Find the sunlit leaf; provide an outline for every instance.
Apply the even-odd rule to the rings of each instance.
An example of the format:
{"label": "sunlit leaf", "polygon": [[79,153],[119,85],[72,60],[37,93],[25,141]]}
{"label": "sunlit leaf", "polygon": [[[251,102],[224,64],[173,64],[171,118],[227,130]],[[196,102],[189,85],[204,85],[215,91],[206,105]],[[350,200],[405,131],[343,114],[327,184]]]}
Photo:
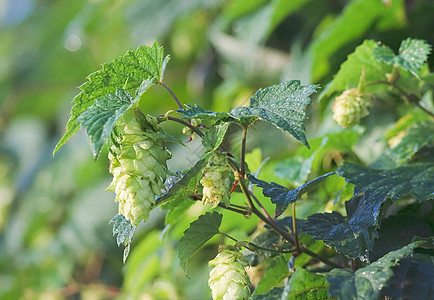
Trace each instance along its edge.
{"label": "sunlit leaf", "polygon": [[306,118],[306,108],[311,102],[309,96],[315,92],[318,87],[313,85],[307,86],[301,86],[299,80],[285,81],[278,85],[274,85],[263,89],[259,89],[250,99],[248,107],[239,107],[235,108],[231,111],[231,115],[235,116],[241,119],[250,117],[252,118],[256,117],[269,122],[281,129],[290,133],[296,139],[307,147],[310,147],[304,134],[305,129],[303,122]]}
{"label": "sunlit leaf", "polygon": [[128,91],[121,89],[117,89],[115,93],[110,93],[103,97],[96,100],[94,104],[87,109],[79,116],[78,120],[81,124],[81,126],[86,128],[87,135],[90,137],[92,151],[95,158],[98,158],[101,149],[111,134],[113,127],[119,119],[127,110],[135,105],[139,101],[141,96],[153,83],[153,79],[149,79],[144,81],[138,89],[136,96],[133,98]]}
{"label": "sunlit leaf", "polygon": [[188,262],[195,252],[211,238],[220,232],[219,229],[222,219],[222,215],[216,212],[209,213],[209,212],[204,215],[200,216],[197,220],[191,223],[189,228],[184,232],[184,235],[179,242],[178,249],[178,257],[180,262],[180,266],[186,271],[186,267]]}
{"label": "sunlit leaf", "polygon": [[72,100],[75,104],[71,111],[71,116],[68,122],[66,132],[56,146],[54,152],[58,151],[69,139],[73,135],[77,132],[80,127],[79,116],[87,109],[94,104],[97,99],[104,97],[110,93],[115,93],[117,89],[121,88],[132,93],[141,85],[144,80],[153,79],[160,81],[163,75],[164,67],[167,63],[168,57],[163,60],[163,48],[159,46],[155,41],[152,46],[142,46],[134,50],[128,51],[124,56],[118,57],[111,61],[103,64],[102,69],[91,74],[87,78],[87,82],[80,86],[81,92]]}
{"label": "sunlit leaf", "polygon": [[378,60],[386,63],[401,67],[404,69],[416,74],[427,60],[428,56],[431,51],[431,46],[422,40],[412,39],[408,38],[402,42],[397,55],[388,47],[383,45],[375,47],[373,50],[374,57]]}

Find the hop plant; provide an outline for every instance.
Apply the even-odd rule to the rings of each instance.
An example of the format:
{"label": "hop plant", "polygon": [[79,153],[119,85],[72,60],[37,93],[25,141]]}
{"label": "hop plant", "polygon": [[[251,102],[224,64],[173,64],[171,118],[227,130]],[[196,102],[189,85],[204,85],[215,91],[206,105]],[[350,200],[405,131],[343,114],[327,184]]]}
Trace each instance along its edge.
{"label": "hop plant", "polygon": [[360,119],[364,117],[370,113],[367,108],[370,104],[369,98],[365,97],[359,89],[355,88],[344,91],[340,96],[336,97],[336,100],[333,105],[333,117],[339,125],[345,128],[350,128],[354,126],[360,122]]}
{"label": "hop plant", "polygon": [[203,195],[202,200],[204,205],[212,204],[213,208],[217,206],[221,201],[228,206],[230,205],[230,197],[231,179],[233,174],[231,170],[227,165],[226,155],[215,152],[209,159],[207,165],[204,169],[204,174],[200,182],[203,187]]}
{"label": "hop plant", "polygon": [[109,153],[110,166],[109,170],[113,177],[113,181],[107,189],[116,192],[116,200],[119,204],[119,213],[123,215],[134,225],[142,220],[146,221],[149,217],[149,213],[155,205],[155,196],[160,195],[168,172],[166,162],[171,156],[170,152],[164,148],[163,138],[156,118],[151,116],[147,115],[141,124],[134,116],[122,118],[116,126],[117,137],[115,137]]}
{"label": "hop plant", "polygon": [[241,299],[245,300],[250,299],[251,295],[250,286],[251,286],[249,278],[244,268],[249,265],[248,264],[247,260],[243,257],[241,253],[231,246],[225,246],[213,260],[209,261],[209,267],[214,266],[210,273],[210,275],[208,283],[212,291],[212,296],[214,300],[236,300]]}

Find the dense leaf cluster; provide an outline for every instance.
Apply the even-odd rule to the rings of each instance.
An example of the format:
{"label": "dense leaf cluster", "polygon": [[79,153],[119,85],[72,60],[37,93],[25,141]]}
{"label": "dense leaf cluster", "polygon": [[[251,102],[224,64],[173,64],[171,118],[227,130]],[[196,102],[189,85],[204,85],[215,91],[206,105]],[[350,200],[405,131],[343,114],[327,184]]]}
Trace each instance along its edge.
{"label": "dense leaf cluster", "polygon": [[[253,214],[267,224],[247,240],[237,239],[220,230],[224,223],[222,213],[208,211],[197,217],[179,240],[178,255],[181,267],[186,271],[188,262],[210,239],[219,234],[236,242],[230,253],[239,257],[238,249],[245,248],[267,269],[257,284],[253,297],[257,299],[267,295],[271,298],[300,299],[355,299],[362,295],[366,298],[417,296],[424,300],[433,295],[432,280],[417,280],[433,270],[432,257],[433,231],[424,232],[426,239],[417,238],[417,232],[405,246],[393,240],[379,257],[377,248],[382,236],[382,220],[393,214],[408,215],[407,202],[417,206],[434,200],[433,114],[418,102],[416,86],[401,86],[401,80],[422,81],[427,77],[426,62],[431,47],[423,41],[408,39],[403,42],[396,56],[391,49],[367,40],[352,53],[320,97],[326,99],[338,92],[376,93],[380,85],[393,90],[409,105],[417,104],[430,118],[395,125],[395,131],[401,133],[401,139],[393,141],[389,136],[389,149],[370,166],[362,166],[355,149],[360,134],[355,131],[345,131],[330,133],[319,140],[308,143],[303,122],[307,117],[306,108],[311,102],[310,96],[319,88],[313,85],[303,86],[296,80],[286,81],[257,91],[250,99],[248,106],[239,106],[228,112],[215,112],[203,109],[197,105],[186,105],[177,109],[178,118],[167,114],[158,117],[158,122],[174,121],[183,124],[200,137],[206,153],[197,159],[196,164],[181,175],[169,177],[163,195],[156,198],[154,203],[168,210],[165,223],[170,226],[187,213],[197,200],[204,199],[205,211],[219,208],[248,217]],[[96,159],[105,143],[118,143],[109,137],[116,134],[118,120],[129,111],[134,111],[138,117],[143,115],[137,107],[141,97],[152,84],[160,84],[170,91],[179,106],[179,100],[162,80],[167,58],[163,61],[162,48],[156,42],[150,47],[141,47],[105,65],[102,70],[90,76],[81,93],[75,99],[67,131],[56,148],[60,147],[76,132],[78,123],[87,130]],[[246,156],[247,131],[258,119],[267,122],[288,133],[307,148],[278,166],[276,173],[287,179],[285,185],[271,181],[260,180],[260,170],[252,174]],[[216,299],[225,298],[225,289],[219,289],[220,281],[237,286],[250,283],[244,270],[245,263],[234,265],[226,262],[223,267],[217,266],[210,281]],[[117,242],[126,246],[125,259],[128,255],[135,227],[120,215],[113,219],[113,233],[118,235]],[[329,212],[315,212],[296,220],[296,208],[314,197],[330,198],[332,194],[337,200],[327,203]],[[242,129],[241,154],[235,157],[224,143],[232,123]],[[275,206],[274,218],[270,216],[261,201],[269,202]],[[232,192],[244,197],[244,206],[229,199]],[[338,167],[323,167],[327,155],[334,155],[331,159]],[[345,151],[352,154],[354,163],[342,161]],[[254,185],[261,188],[264,197],[258,197],[253,190]],[[302,182],[298,187],[288,188],[288,182]],[[166,135],[163,139],[167,142],[177,140]],[[333,168],[337,171],[324,173],[320,170]],[[318,175],[307,181],[312,171]],[[209,163],[217,157],[220,163]],[[419,219],[428,222],[425,214]],[[129,92],[136,89],[134,98]],[[359,117],[352,125],[360,123]],[[322,159],[322,168],[317,167]],[[229,278],[232,273],[238,278]],[[419,287],[416,292],[413,283]]]}

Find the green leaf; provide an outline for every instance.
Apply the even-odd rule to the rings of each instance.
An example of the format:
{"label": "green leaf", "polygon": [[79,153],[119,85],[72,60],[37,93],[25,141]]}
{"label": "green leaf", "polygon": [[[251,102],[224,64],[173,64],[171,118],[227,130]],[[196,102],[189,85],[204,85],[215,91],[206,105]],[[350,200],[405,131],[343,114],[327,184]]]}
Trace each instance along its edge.
{"label": "green leaf", "polygon": [[366,82],[371,82],[385,79],[384,74],[391,71],[392,67],[383,64],[374,58],[372,54],[373,49],[377,46],[377,43],[371,40],[365,40],[362,45],[358,46],[353,53],[349,55],[346,61],[342,63],[339,70],[335,75],[332,81],[327,86],[320,96],[321,99],[330,97],[333,93],[342,91],[348,89],[357,87],[363,68],[365,71],[365,76]]}
{"label": "green leaf", "polygon": [[397,165],[401,165],[405,162],[413,158],[422,148],[427,147],[434,148],[434,121],[423,121],[415,124],[409,129],[406,135],[398,145],[391,149],[391,156]]}
{"label": "green leaf", "polygon": [[416,164],[389,170],[378,170],[344,163],[337,172],[340,176],[345,177],[346,181],[355,184],[354,197],[346,203],[347,219],[336,212],[310,215],[301,226],[303,231],[311,235],[316,239],[323,240],[325,244],[335,248],[341,253],[350,258],[358,258],[369,260],[368,253],[373,247],[374,240],[377,236],[378,218],[382,203],[388,199],[394,201],[407,196],[413,196],[419,201],[426,201],[434,198],[434,164]]}
{"label": "green leaf", "polygon": [[165,194],[156,200],[156,205],[163,205],[162,208],[165,209],[170,209],[176,207],[179,203],[176,201],[182,200],[191,196],[197,194],[197,190],[198,184],[203,174],[201,172],[206,164],[206,160],[202,159],[196,163],[194,167],[189,170],[185,175],[172,186],[169,189]]}
{"label": "green leaf", "polygon": [[431,51],[431,46],[422,40],[412,39],[408,38],[402,42],[397,55],[394,54],[392,50],[388,47],[384,46],[378,46],[372,50],[375,58],[380,61],[400,67],[411,72],[416,75],[416,72],[420,70],[423,65],[427,60],[428,56]]}
{"label": "green leaf", "polygon": [[76,133],[80,127],[79,116],[87,109],[94,104],[97,99],[104,97],[110,93],[115,93],[117,89],[121,88],[132,93],[141,85],[143,81],[149,79],[162,80],[164,69],[169,59],[168,55],[163,62],[163,48],[159,46],[155,41],[151,47],[146,46],[142,46],[134,50],[128,51],[124,56],[118,57],[110,62],[103,64],[102,69],[91,74],[87,78],[87,82],[80,86],[81,92],[72,100],[75,104],[72,109],[65,133],[56,146],[53,153],[55,153],[68,141],[70,137]]}
{"label": "green leaf", "polygon": [[307,183],[302,185],[295,189],[291,190],[276,183],[272,182],[270,183],[260,180],[249,174],[248,177],[251,182],[255,184],[259,187],[263,188],[263,192],[264,196],[269,197],[272,203],[276,204],[275,217],[277,217],[285,211],[289,204],[294,202],[300,198],[304,194],[310,191],[318,185],[322,180],[331,175],[336,174],[333,172],[331,172],[318,177],[312,180]]}
{"label": "green leaf", "polygon": [[123,215],[117,215],[109,222],[114,224],[113,225],[113,236],[117,235],[117,244],[119,247],[122,243],[125,247],[123,255],[123,262],[125,263],[130,251],[130,244],[132,239],[134,235],[135,229],[136,227],[129,222]]}
{"label": "green leaf", "polygon": [[290,273],[288,267],[287,262],[284,257],[280,256],[275,256],[277,257],[272,258],[271,262],[264,275],[259,282],[255,290],[254,294],[259,295],[264,294],[268,292],[274,287],[278,285],[283,279],[289,277]]}
{"label": "green leaf", "polygon": [[87,134],[90,138],[93,155],[95,159],[97,159],[102,147],[110,137],[113,127],[119,119],[127,110],[135,105],[139,101],[141,96],[149,87],[153,85],[153,79],[149,79],[144,81],[138,89],[136,97],[134,99],[127,90],[117,89],[115,93],[110,93],[103,97],[96,100],[94,104],[87,109],[79,116],[78,121],[81,123],[82,127],[86,127]]}
{"label": "green leaf", "polygon": [[217,149],[221,144],[229,127],[230,123],[226,122],[225,123],[214,125],[211,129],[207,130],[205,134],[202,139],[202,143],[205,149],[206,148],[208,152],[209,151],[213,151]]}
{"label": "green leaf", "polygon": [[312,85],[308,86],[301,86],[300,81],[292,80],[268,87],[264,89],[259,89],[250,99],[248,107],[238,107],[233,109],[230,113],[220,112],[213,112],[205,110],[197,106],[192,106],[186,105],[186,109],[180,109],[177,111],[183,114],[182,118],[198,118],[208,120],[230,122],[237,122],[243,126],[247,126],[259,119],[270,122],[279,128],[290,133],[295,138],[309,148],[309,145],[304,134],[305,128],[302,122],[306,117],[305,109],[311,102],[310,95],[316,91],[317,87]]}
{"label": "green leaf", "polygon": [[[395,299],[401,299],[402,292],[406,285],[411,285],[411,283],[417,275],[409,272],[412,263],[412,258],[416,248],[428,248],[433,246],[434,238],[424,240],[420,240],[410,244],[398,250],[390,252],[375,262],[354,272],[348,269],[333,269],[327,276],[327,280],[330,284],[329,293],[332,297],[336,297],[339,299],[378,299],[388,297]],[[426,299],[421,292],[428,292],[430,283],[432,287],[432,276],[431,279],[425,280],[421,279],[426,283],[428,280],[428,287],[425,285],[425,291],[416,291],[410,298],[417,299]],[[412,270],[417,272],[417,268],[412,268]]]}
{"label": "green leaf", "polygon": [[235,118],[228,113],[224,112],[214,112],[206,110],[205,110],[197,105],[192,105],[184,104],[185,108],[179,109],[176,111],[183,114],[182,118],[185,119],[200,119],[204,120],[221,121],[228,122],[235,121],[233,122],[240,121],[236,118]]}
{"label": "green leaf", "polygon": [[302,268],[297,268],[291,277],[288,283],[290,286],[290,291],[288,297],[285,299],[291,300],[295,299],[300,300],[312,300],[331,299],[328,295],[328,289],[329,285],[326,279],[325,275],[314,273],[309,272]]}
{"label": "green leaf", "polygon": [[178,246],[178,257],[180,262],[180,266],[186,271],[186,266],[189,260],[199,248],[203,245],[212,237],[220,232],[219,229],[222,219],[222,215],[216,212],[211,213],[207,212],[206,214],[201,216],[195,221],[191,223],[189,228],[184,232],[184,235],[181,239]]}
{"label": "green leaf", "polygon": [[[312,64],[313,80],[316,81],[321,78],[329,72],[331,68],[332,62],[336,60],[335,55],[342,49],[351,42],[362,39],[373,26],[381,27],[382,30],[405,26],[405,18],[401,17],[405,14],[405,8],[402,1],[391,1],[389,5],[385,5],[382,1],[372,0],[352,0],[346,5],[342,13],[335,18],[328,27],[315,38],[310,50],[313,52],[313,60]],[[353,64],[355,72],[359,72],[358,78],[362,69]]]}
{"label": "green leaf", "polygon": [[250,99],[248,107],[239,107],[235,108],[231,111],[231,115],[241,119],[248,118],[259,118],[269,122],[281,129],[290,133],[297,140],[309,148],[309,145],[304,134],[305,128],[302,122],[306,117],[306,108],[311,102],[310,95],[315,92],[318,87],[313,85],[305,86],[301,86],[298,80],[281,82],[281,84],[268,87],[264,89],[259,89]]}

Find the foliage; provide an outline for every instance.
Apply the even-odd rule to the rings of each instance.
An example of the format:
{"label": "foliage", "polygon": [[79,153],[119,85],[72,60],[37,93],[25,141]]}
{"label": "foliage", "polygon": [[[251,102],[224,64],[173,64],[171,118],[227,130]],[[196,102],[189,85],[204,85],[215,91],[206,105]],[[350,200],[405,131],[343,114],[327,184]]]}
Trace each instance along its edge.
{"label": "foliage", "polygon": [[[404,1],[353,0],[333,3],[304,0],[248,1],[133,1],[63,2],[49,7],[37,1],[28,12],[9,11],[8,0],[0,20],[2,25],[0,57],[0,94],[4,100],[0,109],[0,224],[2,283],[0,298],[23,299],[46,298],[105,298],[210,299],[208,261],[216,256],[217,248],[230,250],[237,264],[227,254],[214,270],[212,286],[215,298],[226,294],[226,286],[236,283],[238,293],[254,299],[325,299],[432,298],[433,258],[434,144],[433,133],[433,60],[428,60],[434,38],[427,28],[432,28],[432,2],[425,0],[409,4]],[[109,182],[107,167],[120,184],[110,186],[119,199],[128,199],[130,216],[138,222],[133,225],[110,203],[113,194],[103,192]],[[90,73],[74,100],[66,130],[55,147],[56,129],[64,127],[64,105],[74,92],[68,89],[80,82]],[[91,153],[83,151],[85,140],[78,128],[83,128],[91,147]],[[125,129],[122,120],[133,115],[137,122]],[[151,211],[143,222],[133,216],[138,211]],[[126,180],[132,173],[139,184]],[[98,72],[95,63],[107,61]],[[252,296],[243,289],[251,284]],[[54,147],[55,158],[48,155]]]}

